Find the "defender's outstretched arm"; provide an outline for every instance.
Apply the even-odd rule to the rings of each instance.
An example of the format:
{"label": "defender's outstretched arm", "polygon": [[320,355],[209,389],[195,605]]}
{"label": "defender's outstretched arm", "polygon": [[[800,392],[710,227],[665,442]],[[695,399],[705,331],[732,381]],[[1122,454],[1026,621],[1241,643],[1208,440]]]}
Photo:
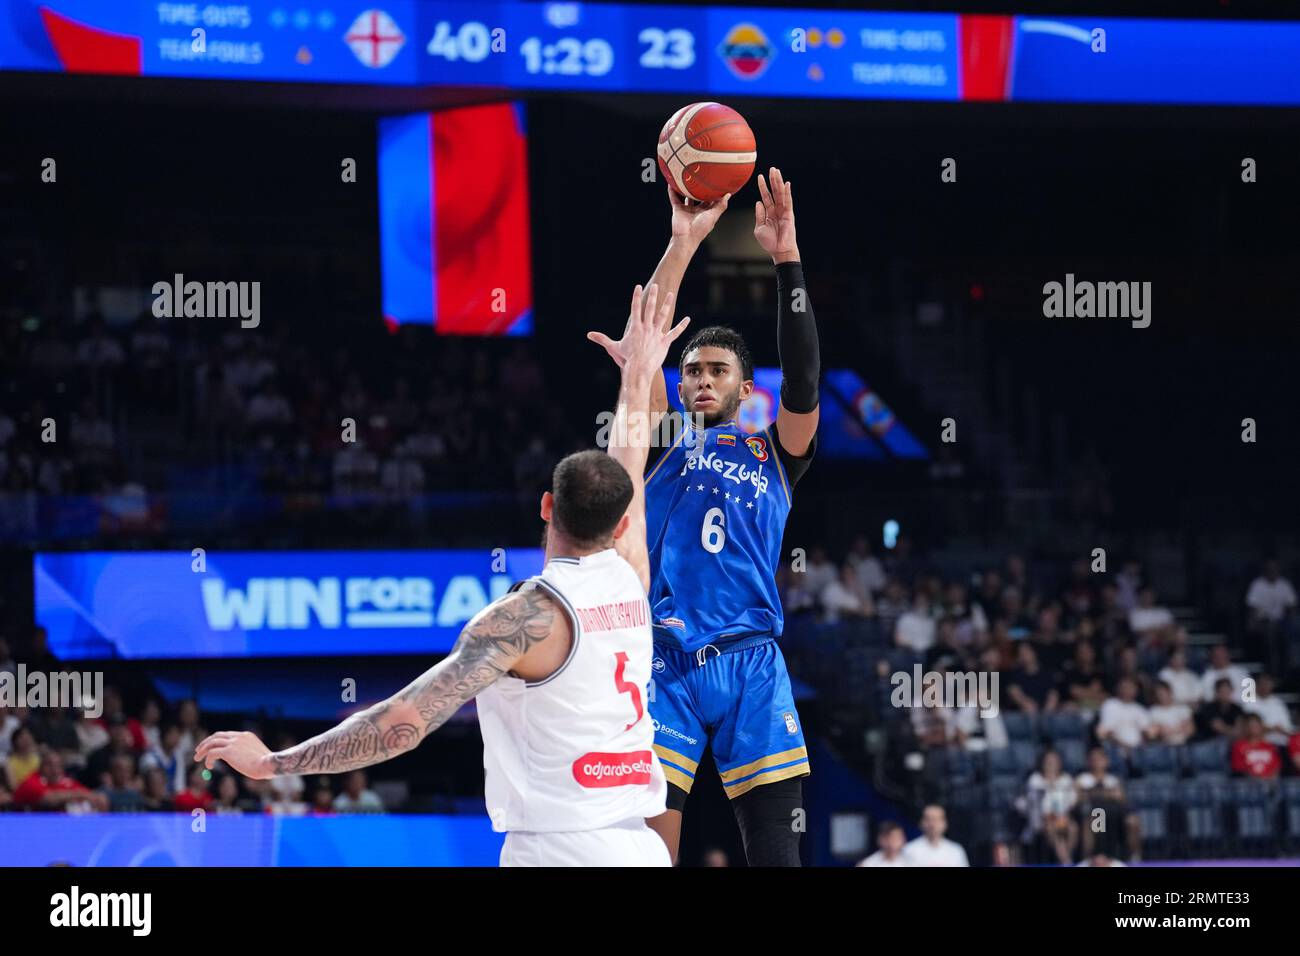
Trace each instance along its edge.
{"label": "defender's outstretched arm", "polygon": [[450,654],[392,697],[351,716],[332,729],[284,751],[272,753],[255,734],[247,732],[217,732],[199,743],[194,757],[211,769],[217,760],[223,760],[236,771],[252,779],[264,779],[283,774],[341,773],[374,765],[411,750],[475,695],[514,668],[529,650],[553,634],[558,613],[552,599],[537,589],[505,595],[481,611],[467,624]]}
{"label": "defender's outstretched arm", "polygon": [[660,299],[660,289],[652,283],[644,293],[639,285],[634,290],[627,326],[621,343],[624,357],[620,389],[609,446],[609,454],[623,465],[633,483],[633,497],[627,511],[628,526],[615,540],[615,546],[621,556],[635,569],[648,593],[650,572],[646,533],[644,494],[644,475],[652,435],[658,430],[652,422],[653,380],[663,381],[662,366],[669,347],[685,330],[690,321],[687,317],[670,329],[675,296],[670,291]]}

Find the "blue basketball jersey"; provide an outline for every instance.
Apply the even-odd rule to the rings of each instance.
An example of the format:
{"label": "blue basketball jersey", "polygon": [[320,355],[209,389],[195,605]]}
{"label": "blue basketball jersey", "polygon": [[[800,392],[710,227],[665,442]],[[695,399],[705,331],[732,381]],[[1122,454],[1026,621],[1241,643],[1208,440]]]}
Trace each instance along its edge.
{"label": "blue basketball jersey", "polygon": [[792,504],[792,482],[781,459],[774,428],[750,434],[731,421],[700,431],[687,427],[647,475],[645,492],[648,547],[651,567],[650,605],[655,638],[689,651],[726,638],[758,634],[780,635],[784,616],[775,579],[785,525]]}

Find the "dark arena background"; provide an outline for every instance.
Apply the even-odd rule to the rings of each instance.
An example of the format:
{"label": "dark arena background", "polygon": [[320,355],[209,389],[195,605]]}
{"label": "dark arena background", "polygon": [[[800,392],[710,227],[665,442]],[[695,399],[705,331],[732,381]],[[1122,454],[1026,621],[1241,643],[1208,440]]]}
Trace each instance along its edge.
{"label": "dark arena background", "polygon": [[[465,621],[516,580],[541,570],[539,500],[560,457],[595,446],[619,373],[585,332],[621,329],[632,285],[647,280],[668,238],[669,206],[653,152],[663,121],[686,102],[720,100],[741,112],[756,134],[759,172],[777,165],[797,188],[797,226],[822,349],[820,447],[794,498],[780,568],[787,659],[810,752],[800,853],[806,866],[848,868],[898,841],[903,862],[944,828],[975,867],[1293,865],[1300,861],[1300,627],[1293,584],[1300,572],[1300,322],[1300,26],[1261,6],[1220,3],[955,8],[921,3],[829,8],[544,3],[0,1],[0,672],[101,674],[97,712],[0,697],[0,863],[10,866],[495,866],[501,845],[484,812],[482,745],[473,703],[413,752],[359,775],[264,781],[193,769],[193,745],[211,730],[254,730],[275,749],[301,741],[396,691],[447,653]],[[677,314],[742,331],[758,366],[751,425],[770,421],[779,385],[774,271],[752,236],[752,179],[699,252],[683,284]],[[679,866],[745,865],[735,819],[707,757],[687,807]],[[159,311],[186,282],[233,283],[245,311]],[[991,709],[924,695],[924,673],[990,688]],[[1122,283],[1119,315],[1075,308],[1086,284]],[[62,756],[64,782],[23,788],[50,752]]]}

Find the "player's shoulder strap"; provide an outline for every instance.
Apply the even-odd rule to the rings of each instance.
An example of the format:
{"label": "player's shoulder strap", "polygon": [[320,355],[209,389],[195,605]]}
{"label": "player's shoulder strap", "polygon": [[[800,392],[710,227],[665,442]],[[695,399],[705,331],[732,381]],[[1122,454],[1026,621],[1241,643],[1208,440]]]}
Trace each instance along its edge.
{"label": "player's shoulder strap", "polygon": [[527,682],[526,687],[536,687],[548,683],[565,670],[576,655],[581,637],[581,625],[580,620],[572,604],[553,582],[546,580],[542,573],[514,582],[506,594],[523,593],[534,590],[541,590],[565,615],[569,624],[571,644],[564,661],[557,669],[544,678]]}

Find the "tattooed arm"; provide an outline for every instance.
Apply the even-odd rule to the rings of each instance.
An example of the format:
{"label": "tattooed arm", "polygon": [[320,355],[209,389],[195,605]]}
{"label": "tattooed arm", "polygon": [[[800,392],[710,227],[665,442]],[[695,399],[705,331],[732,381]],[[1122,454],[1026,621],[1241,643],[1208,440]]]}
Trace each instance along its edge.
{"label": "tattooed arm", "polygon": [[538,589],[506,595],[485,608],[469,622],[449,655],[394,696],[350,717],[333,729],[286,750],[272,753],[255,734],[244,732],[218,732],[197,745],[195,759],[210,768],[220,759],[248,778],[259,779],[288,774],[341,773],[377,764],[414,748],[476,694],[512,670],[532,648],[566,625],[551,599]]}

